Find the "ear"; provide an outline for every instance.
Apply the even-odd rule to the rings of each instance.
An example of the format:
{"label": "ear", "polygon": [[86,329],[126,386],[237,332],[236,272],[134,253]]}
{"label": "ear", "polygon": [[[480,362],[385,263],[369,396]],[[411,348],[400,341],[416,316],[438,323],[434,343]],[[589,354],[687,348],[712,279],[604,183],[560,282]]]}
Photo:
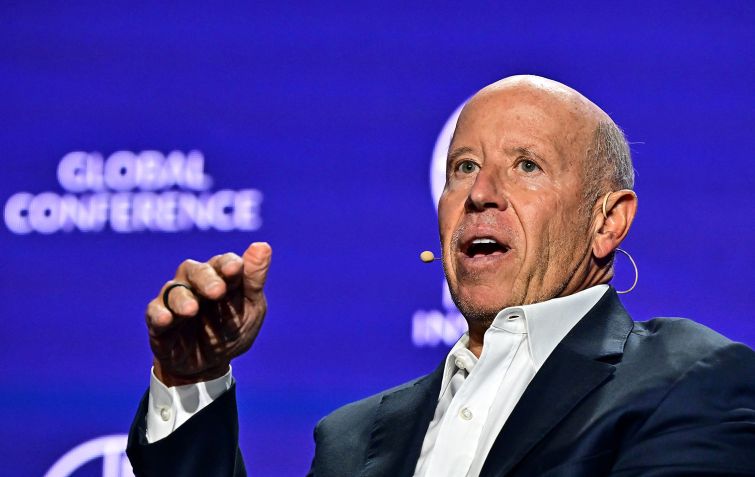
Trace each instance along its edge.
{"label": "ear", "polygon": [[603,201],[606,196],[601,196],[597,211],[596,228],[593,239],[592,248],[593,255],[599,259],[603,259],[615,250],[621,243],[628,233],[636,213],[638,200],[636,195],[632,190],[625,189],[611,192],[605,206],[606,217],[603,213]]}

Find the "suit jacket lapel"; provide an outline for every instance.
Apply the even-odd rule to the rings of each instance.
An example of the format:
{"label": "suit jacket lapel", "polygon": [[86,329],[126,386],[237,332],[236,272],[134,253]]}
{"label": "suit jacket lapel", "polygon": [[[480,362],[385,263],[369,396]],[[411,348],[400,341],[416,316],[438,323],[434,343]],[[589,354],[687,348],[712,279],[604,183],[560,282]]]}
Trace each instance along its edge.
{"label": "suit jacket lapel", "polygon": [[481,477],[502,476],[509,472],[526,454],[584,398],[613,374],[615,368],[608,361],[618,360],[623,352],[624,344],[633,326],[633,322],[619,301],[615,289],[611,288],[602,298],[569,333],[554,350],[530,383],[492,446],[482,470]]}
{"label": "suit jacket lapel", "polygon": [[434,372],[395,390],[387,392],[382,398],[377,411],[367,450],[367,459],[361,476],[412,476],[419,456],[426,431],[435,411],[444,369],[444,361]]}

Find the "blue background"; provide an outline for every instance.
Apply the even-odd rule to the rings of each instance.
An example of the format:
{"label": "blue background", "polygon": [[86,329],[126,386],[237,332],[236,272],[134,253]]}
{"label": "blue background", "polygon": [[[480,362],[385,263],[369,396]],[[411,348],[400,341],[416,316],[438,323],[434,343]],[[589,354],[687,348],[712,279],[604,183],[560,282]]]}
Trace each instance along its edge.
{"label": "blue background", "polygon": [[[268,288],[269,314],[257,344],[233,366],[239,386],[242,449],[251,475],[302,475],[313,455],[312,428],[319,418],[337,406],[430,371],[448,351],[445,346],[418,348],[411,343],[411,318],[415,310],[441,308],[442,267],[423,265],[416,256],[423,249],[437,250],[437,224],[428,178],[432,147],[449,113],[480,87],[510,74],[531,73],[554,78],[578,89],[611,114],[633,143],[640,211],[625,245],[640,265],[640,284],[624,301],[637,321],[666,314],[690,317],[751,346],[755,344],[752,306],[754,162],[753,108],[755,8],[753,2],[652,2],[620,6],[611,2],[554,3],[529,6],[500,1],[497,5],[373,3],[183,4],[80,2],[62,5],[28,2],[0,7],[0,200],[19,192],[62,191],[54,174],[60,158],[69,151],[202,150],[217,189],[259,188],[264,195],[261,230],[251,232],[14,234],[0,226],[2,331],[0,397],[0,458],[3,475],[41,475],[65,452],[89,438],[126,431],[147,381],[151,360],[143,318],[145,306],[184,258],[206,259],[223,251],[241,252],[251,241],[268,240],[275,250]],[[631,281],[631,271],[619,264],[617,286]]]}

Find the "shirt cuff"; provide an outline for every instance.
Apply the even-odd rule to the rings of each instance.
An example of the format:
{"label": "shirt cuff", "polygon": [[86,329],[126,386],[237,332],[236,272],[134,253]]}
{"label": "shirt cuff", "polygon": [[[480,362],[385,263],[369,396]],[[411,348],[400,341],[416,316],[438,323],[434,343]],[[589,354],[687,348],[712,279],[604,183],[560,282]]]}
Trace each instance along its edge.
{"label": "shirt cuff", "polygon": [[151,374],[146,422],[146,439],[150,444],[166,437],[195,414],[208,405],[224,393],[233,385],[234,380],[230,366],[228,372],[224,375],[213,380],[171,387],[167,387],[156,377],[152,367]]}

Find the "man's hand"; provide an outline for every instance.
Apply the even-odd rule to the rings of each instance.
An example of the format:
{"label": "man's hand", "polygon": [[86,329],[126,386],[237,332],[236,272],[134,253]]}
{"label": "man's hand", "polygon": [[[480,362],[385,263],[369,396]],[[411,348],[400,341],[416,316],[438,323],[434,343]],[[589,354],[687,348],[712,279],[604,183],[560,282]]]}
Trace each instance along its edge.
{"label": "man's hand", "polygon": [[[154,368],[157,378],[168,386],[172,386],[209,380],[221,376],[227,372],[231,359],[247,351],[255,340],[265,316],[266,304],[263,288],[271,260],[272,251],[268,243],[254,243],[243,253],[243,258],[233,253],[218,255],[203,263],[187,259],[180,265],[173,280],[168,281],[161,290],[159,295],[149,303],[146,315],[151,347],[154,355]],[[181,286],[173,287],[168,294],[169,310],[162,301],[165,289],[178,282],[190,286],[191,290]]]}

